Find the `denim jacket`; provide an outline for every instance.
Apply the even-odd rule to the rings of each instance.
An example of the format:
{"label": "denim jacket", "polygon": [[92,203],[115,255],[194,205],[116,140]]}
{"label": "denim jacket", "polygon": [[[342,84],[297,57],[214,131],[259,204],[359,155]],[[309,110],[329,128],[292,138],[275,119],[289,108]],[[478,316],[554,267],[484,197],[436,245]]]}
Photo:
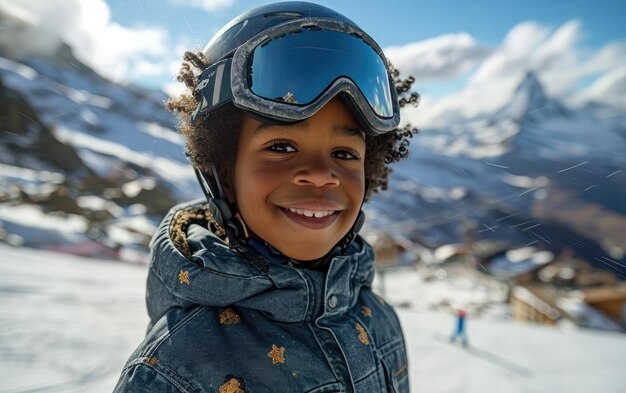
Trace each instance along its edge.
{"label": "denim jacket", "polygon": [[200,220],[190,224],[186,230],[187,252],[181,251],[172,239],[172,222],[176,212],[201,207],[197,202],[174,207],[164,219],[151,243],[151,263],[147,285],[147,303],[152,325],[145,339],[127,361],[114,393],[189,393],[212,392],[220,393],[303,392],[409,392],[407,354],[399,321],[392,307],[370,290],[374,272],[373,249],[359,236],[346,254],[333,258],[326,273],[271,262],[262,270],[235,253]]}

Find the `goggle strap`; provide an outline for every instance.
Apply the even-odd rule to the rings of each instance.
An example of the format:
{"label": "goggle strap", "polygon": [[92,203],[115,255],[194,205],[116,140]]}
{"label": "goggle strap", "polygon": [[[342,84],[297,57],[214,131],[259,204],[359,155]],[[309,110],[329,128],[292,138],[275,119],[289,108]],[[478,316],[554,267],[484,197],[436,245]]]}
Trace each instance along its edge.
{"label": "goggle strap", "polygon": [[227,102],[231,102],[233,98],[230,83],[232,58],[227,58],[216,63],[210,66],[202,72],[198,78],[199,82],[194,91],[199,94],[200,103],[191,116],[191,121],[195,122],[197,117],[205,113],[209,113]]}

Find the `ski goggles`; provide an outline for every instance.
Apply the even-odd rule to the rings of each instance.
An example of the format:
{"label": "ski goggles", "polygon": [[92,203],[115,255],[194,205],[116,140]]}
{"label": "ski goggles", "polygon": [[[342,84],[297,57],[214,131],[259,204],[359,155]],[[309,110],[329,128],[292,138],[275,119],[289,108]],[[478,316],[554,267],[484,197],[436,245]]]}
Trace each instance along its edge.
{"label": "ski goggles", "polygon": [[213,64],[200,74],[196,90],[201,101],[191,117],[192,122],[226,103],[231,102],[237,107],[278,123],[291,123],[305,120],[313,115],[340,92],[361,128],[370,135],[377,135],[394,130],[400,122],[399,109],[394,82],[388,71],[384,55],[378,45],[366,34],[335,20],[312,18],[281,24],[271,28],[242,44],[232,56]]}

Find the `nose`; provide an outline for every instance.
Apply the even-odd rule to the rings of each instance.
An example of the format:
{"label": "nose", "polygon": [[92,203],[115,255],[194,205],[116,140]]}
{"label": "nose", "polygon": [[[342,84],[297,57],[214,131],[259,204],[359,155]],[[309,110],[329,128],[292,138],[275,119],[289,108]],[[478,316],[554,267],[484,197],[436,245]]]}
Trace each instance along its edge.
{"label": "nose", "polygon": [[313,159],[309,157],[309,158],[302,167],[298,169],[294,176],[294,182],[298,185],[312,185],[318,187],[335,187],[339,185],[339,179],[332,167],[332,163],[322,157],[318,157]]}

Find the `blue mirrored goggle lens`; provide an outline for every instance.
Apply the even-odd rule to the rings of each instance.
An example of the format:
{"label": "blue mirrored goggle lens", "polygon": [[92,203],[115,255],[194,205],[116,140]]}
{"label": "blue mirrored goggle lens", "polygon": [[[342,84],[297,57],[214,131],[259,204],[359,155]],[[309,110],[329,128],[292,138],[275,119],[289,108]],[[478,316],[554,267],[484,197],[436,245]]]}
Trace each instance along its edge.
{"label": "blue mirrored goggle lens", "polygon": [[306,105],[317,100],[336,79],[346,77],[353,81],[367,100],[373,111],[380,117],[388,118],[394,116],[388,74],[384,62],[375,50],[358,37],[337,31],[304,29],[272,40],[256,47],[252,53],[249,74],[249,83],[252,93],[263,98],[298,105]]}

